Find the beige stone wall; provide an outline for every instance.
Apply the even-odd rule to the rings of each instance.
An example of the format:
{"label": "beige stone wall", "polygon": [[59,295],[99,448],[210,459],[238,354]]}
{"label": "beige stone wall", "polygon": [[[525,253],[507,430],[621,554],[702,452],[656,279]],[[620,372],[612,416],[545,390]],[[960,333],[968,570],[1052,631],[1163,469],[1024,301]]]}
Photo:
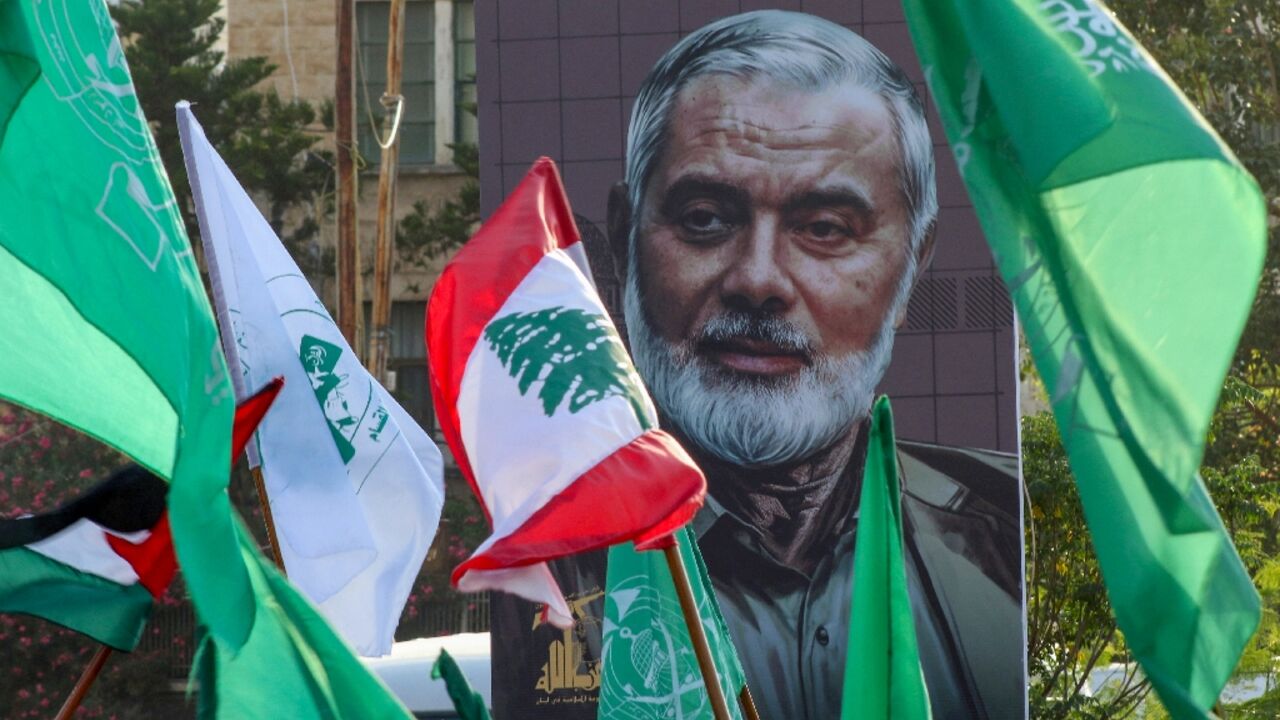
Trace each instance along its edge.
{"label": "beige stone wall", "polygon": [[[336,59],[335,4],[332,0],[225,0],[227,27],[226,37],[229,57],[266,56],[278,69],[266,82],[285,98],[296,97],[317,105],[333,97]],[[433,208],[454,196],[466,179],[449,165],[428,168],[402,168],[398,184],[396,214],[399,219],[409,212],[417,200],[425,200]],[[360,179],[358,236],[361,247],[363,275],[362,289],[366,300],[371,296],[373,247],[376,237],[377,173],[364,173]],[[425,269],[402,265],[393,278],[392,295],[395,300],[420,300],[426,298],[440,267]],[[332,247],[337,235],[331,219],[321,227],[320,238],[321,246]],[[322,296],[333,307],[335,281],[330,278],[321,282]],[[378,147],[360,149],[368,156],[377,156]],[[331,147],[333,138],[329,135],[322,142]]]}
{"label": "beige stone wall", "polygon": [[225,0],[228,21],[226,34],[229,57],[265,56],[279,68],[268,82],[284,97],[295,97],[316,103],[332,98],[335,80],[335,3],[331,0]]}

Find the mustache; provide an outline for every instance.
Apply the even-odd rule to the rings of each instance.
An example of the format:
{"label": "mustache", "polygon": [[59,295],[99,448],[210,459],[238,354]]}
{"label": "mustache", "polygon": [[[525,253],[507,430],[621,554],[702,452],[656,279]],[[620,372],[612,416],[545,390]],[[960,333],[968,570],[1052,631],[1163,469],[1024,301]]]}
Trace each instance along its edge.
{"label": "mustache", "polygon": [[702,328],[695,339],[695,343],[699,350],[710,349],[735,342],[748,341],[772,345],[780,352],[800,355],[807,360],[812,360],[815,350],[813,343],[803,331],[793,324],[779,317],[757,315],[741,312],[729,312],[712,318]]}

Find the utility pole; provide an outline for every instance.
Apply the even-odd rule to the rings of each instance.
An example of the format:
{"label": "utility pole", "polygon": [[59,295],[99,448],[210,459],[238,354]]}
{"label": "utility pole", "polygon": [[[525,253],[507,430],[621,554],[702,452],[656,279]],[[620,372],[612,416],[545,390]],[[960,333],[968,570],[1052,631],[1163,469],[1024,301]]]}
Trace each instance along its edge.
{"label": "utility pole", "polygon": [[384,110],[392,114],[392,124],[388,138],[379,141],[381,155],[378,194],[378,223],[375,249],[372,315],[372,330],[370,334],[370,350],[366,359],[371,374],[383,385],[387,385],[387,364],[390,348],[389,328],[391,311],[390,284],[393,267],[393,246],[395,235],[395,199],[398,162],[399,129],[404,107],[404,99],[401,93],[403,42],[404,0],[393,0],[390,4],[387,62],[387,88],[381,99]]}
{"label": "utility pole", "polygon": [[359,297],[356,290],[359,273],[358,262],[356,188],[357,176],[355,168],[353,46],[354,0],[336,0],[337,55],[335,94],[337,169],[337,232],[338,326],[349,344],[355,348]]}

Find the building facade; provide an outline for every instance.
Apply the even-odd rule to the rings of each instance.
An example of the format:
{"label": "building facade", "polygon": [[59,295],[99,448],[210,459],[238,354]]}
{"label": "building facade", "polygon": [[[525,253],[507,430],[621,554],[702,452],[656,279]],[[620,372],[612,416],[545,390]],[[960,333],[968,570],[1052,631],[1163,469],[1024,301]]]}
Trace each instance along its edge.
{"label": "building facade", "polygon": [[[474,3],[468,0],[405,0],[402,95],[405,103],[400,129],[400,168],[395,206],[398,219],[413,211],[414,203],[422,201],[432,209],[455,197],[468,178],[454,162],[454,145],[476,142]],[[283,98],[304,100],[319,108],[332,107],[336,70],[336,14],[333,0],[224,0],[225,48],[229,58],[266,57],[277,69],[265,83]],[[379,98],[385,90],[390,0],[355,0],[355,96],[359,182],[358,237],[361,251],[362,289],[368,316],[376,226],[379,144],[391,126]],[[390,369],[395,370],[394,394],[425,428],[435,431],[430,405],[423,334],[425,303],[443,259],[423,265],[398,261],[392,280],[393,313]],[[336,234],[333,216],[323,219],[318,240],[322,248],[334,246]],[[312,278],[330,308],[335,308],[335,278]],[[333,149],[333,137],[319,124],[314,130],[323,135],[321,146]],[[362,323],[360,344],[367,342],[367,323]]]}

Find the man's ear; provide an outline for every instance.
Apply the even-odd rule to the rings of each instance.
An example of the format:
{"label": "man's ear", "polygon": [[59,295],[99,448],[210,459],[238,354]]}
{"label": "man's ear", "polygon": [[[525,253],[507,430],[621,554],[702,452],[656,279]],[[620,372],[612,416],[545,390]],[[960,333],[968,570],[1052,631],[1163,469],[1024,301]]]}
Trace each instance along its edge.
{"label": "man's ear", "polygon": [[608,240],[619,279],[625,281],[628,273],[629,252],[628,248],[632,221],[627,182],[619,181],[613,185],[608,196],[607,211],[607,230]]}
{"label": "man's ear", "polygon": [[895,329],[899,329],[905,320],[910,297],[914,292],[930,263],[933,255],[936,226],[936,218],[930,224],[919,247],[915,253],[916,269],[908,299],[898,308],[894,323]]}

